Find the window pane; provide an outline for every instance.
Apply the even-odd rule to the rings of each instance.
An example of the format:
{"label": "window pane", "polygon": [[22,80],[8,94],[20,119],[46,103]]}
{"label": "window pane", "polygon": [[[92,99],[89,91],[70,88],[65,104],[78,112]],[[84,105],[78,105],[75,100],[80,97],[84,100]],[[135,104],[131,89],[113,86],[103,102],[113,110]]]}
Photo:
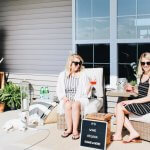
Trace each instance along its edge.
{"label": "window pane", "polygon": [[119,78],[127,78],[128,82],[129,82],[136,79],[136,76],[135,78],[133,70],[131,66],[126,64],[120,64],[119,67]]}
{"label": "window pane", "polygon": [[83,59],[85,63],[93,63],[93,45],[92,44],[88,44],[84,45],[78,44],[77,47],[77,52]]}
{"label": "window pane", "polygon": [[103,67],[104,69],[104,70],[105,84],[109,84],[110,82],[109,75],[110,77],[110,65],[108,64],[95,64],[94,67],[95,68]]}
{"label": "window pane", "polygon": [[93,6],[92,4],[93,10],[93,17],[103,17],[110,16],[110,14],[109,9],[110,11],[109,6],[109,0],[93,0],[92,3],[93,1]]}
{"label": "window pane", "polygon": [[110,50],[108,49],[110,49],[108,44],[95,44],[94,47],[94,62],[97,63],[110,63]]}
{"label": "window pane", "polygon": [[92,29],[91,24],[91,19],[80,19],[75,23],[77,23],[77,27],[76,32],[77,30],[76,35],[76,39],[79,40],[90,40],[91,38]]}
{"label": "window pane", "polygon": [[150,38],[150,15],[146,15],[148,16],[142,16],[138,17],[138,18],[136,22],[137,26],[137,37],[142,39],[145,38]]}
{"label": "window pane", "polygon": [[149,44],[143,43],[145,44],[138,44],[138,59],[142,53],[146,52],[150,52],[150,44]]}
{"label": "window pane", "polygon": [[76,16],[79,18],[90,18],[91,16],[91,0],[76,0]]}
{"label": "window pane", "polygon": [[85,68],[93,68],[93,64],[88,64],[84,63],[83,66],[84,64]]}
{"label": "window pane", "polygon": [[110,27],[109,26],[109,18],[105,19],[95,18],[97,19],[93,19],[94,33],[94,39],[108,39],[109,37],[109,31]]}
{"label": "window pane", "polygon": [[121,63],[129,63],[136,62],[137,54],[137,45],[135,44],[119,44],[118,47],[118,62]]}
{"label": "window pane", "polygon": [[137,0],[138,11],[138,15],[141,14],[150,14],[150,0]]}
{"label": "window pane", "polygon": [[118,0],[118,16],[125,15],[135,15],[136,13],[136,0]]}
{"label": "window pane", "polygon": [[121,39],[129,39],[136,38],[136,27],[135,23],[136,17],[118,17],[118,38]]}

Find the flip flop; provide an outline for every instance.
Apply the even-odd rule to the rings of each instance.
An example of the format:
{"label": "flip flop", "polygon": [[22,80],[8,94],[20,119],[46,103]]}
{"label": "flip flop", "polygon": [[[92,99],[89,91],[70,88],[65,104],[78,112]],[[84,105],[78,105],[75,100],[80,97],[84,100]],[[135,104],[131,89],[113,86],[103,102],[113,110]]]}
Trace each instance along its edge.
{"label": "flip flop", "polygon": [[128,141],[123,141],[124,144],[131,143],[142,143],[142,139],[141,141],[140,137],[136,138],[135,138]]}
{"label": "flip flop", "polygon": [[72,136],[72,140],[76,140],[80,138],[80,136],[81,135],[77,134]]}
{"label": "flip flop", "polygon": [[72,134],[73,133],[69,133],[65,132],[61,135],[61,137],[65,138]]}

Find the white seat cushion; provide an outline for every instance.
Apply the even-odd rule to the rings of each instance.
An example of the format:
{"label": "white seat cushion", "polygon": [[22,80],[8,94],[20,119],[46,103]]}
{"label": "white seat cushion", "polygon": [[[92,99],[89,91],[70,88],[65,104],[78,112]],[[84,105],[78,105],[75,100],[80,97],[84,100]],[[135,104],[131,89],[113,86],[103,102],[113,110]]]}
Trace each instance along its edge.
{"label": "white seat cushion", "polygon": [[99,98],[103,97],[104,95],[103,91],[104,93],[103,88],[104,88],[103,85],[103,68],[91,68],[93,69],[89,68],[87,69],[85,69],[86,74],[88,77],[90,81],[94,75],[95,79],[96,79],[96,85],[94,85],[94,86],[96,90],[96,96]]}
{"label": "white seat cushion", "polygon": [[96,113],[102,108],[103,104],[103,98],[98,98],[100,99],[91,99],[89,104],[87,104],[89,105],[85,107],[84,110],[84,115],[94,113]]}
{"label": "white seat cushion", "polygon": [[148,114],[140,116],[139,116],[132,114],[129,115],[129,120],[137,121],[141,122],[150,123],[150,113],[148,113]]}

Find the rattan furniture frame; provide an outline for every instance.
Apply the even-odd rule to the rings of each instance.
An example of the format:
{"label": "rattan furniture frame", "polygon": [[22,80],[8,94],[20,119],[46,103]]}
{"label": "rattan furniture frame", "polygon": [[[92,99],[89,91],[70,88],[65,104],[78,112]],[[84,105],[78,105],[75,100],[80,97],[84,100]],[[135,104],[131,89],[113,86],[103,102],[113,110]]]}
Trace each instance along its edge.
{"label": "rattan furniture frame", "polygon": [[150,141],[150,123],[141,122],[137,121],[130,120],[133,126],[136,130],[138,132],[139,132],[141,140],[142,139],[148,141]]}

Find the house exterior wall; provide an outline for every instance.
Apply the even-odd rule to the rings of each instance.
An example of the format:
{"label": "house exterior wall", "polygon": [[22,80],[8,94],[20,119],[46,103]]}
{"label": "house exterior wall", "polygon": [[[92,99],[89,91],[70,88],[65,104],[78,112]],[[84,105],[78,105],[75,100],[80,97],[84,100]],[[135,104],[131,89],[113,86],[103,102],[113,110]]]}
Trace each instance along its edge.
{"label": "house exterior wall", "polygon": [[68,56],[71,52],[72,42],[72,0],[6,0],[4,1],[0,0],[0,40],[1,38],[0,47],[0,57],[4,57],[4,62],[0,65],[1,71],[13,72],[18,73],[29,73],[52,74],[58,74],[62,70],[63,70]]}

